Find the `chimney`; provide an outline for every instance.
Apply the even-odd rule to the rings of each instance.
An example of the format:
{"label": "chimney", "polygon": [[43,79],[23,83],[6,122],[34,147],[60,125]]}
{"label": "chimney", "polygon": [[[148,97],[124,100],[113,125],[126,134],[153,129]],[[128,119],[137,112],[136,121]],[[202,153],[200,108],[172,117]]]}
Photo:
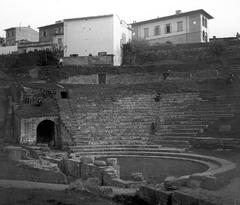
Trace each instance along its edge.
{"label": "chimney", "polygon": [[181,10],[177,10],[176,9],[175,14],[181,14],[183,12]]}

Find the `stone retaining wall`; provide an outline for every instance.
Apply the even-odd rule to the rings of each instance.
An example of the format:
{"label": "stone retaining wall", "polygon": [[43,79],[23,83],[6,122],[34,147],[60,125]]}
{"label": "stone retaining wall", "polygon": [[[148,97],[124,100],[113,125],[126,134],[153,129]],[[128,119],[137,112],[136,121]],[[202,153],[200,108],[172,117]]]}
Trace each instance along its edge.
{"label": "stone retaining wall", "polygon": [[[80,159],[64,159],[60,161],[58,165],[61,171],[65,174],[73,179],[77,179],[81,178],[83,180],[87,180],[93,178],[97,180],[99,184],[97,185],[102,186],[112,186],[122,188],[130,188],[145,184],[147,182],[143,181],[125,181],[121,179],[120,178],[120,169],[118,164],[117,163],[117,159],[113,158],[108,158],[106,162],[102,161],[94,160],[94,158],[90,157],[83,157]],[[112,161],[116,161],[113,164]]]}
{"label": "stone retaining wall", "polygon": [[[163,73],[165,72],[151,72],[139,73],[141,72],[131,73],[112,74],[106,73],[105,85],[106,84],[119,84],[124,85],[137,84],[152,83],[163,82],[164,80]],[[174,72],[170,71],[165,73],[169,73],[168,77],[167,75],[167,80],[172,80],[170,81],[179,80],[196,80],[215,79],[221,77],[222,77],[222,75],[219,71],[215,70],[205,70],[203,71],[181,72]],[[91,74],[87,75],[78,75],[61,80],[60,83],[65,84],[99,84],[99,75],[97,74]]]}
{"label": "stone retaining wall", "polygon": [[157,205],[155,204],[162,205],[192,205],[219,205],[217,197],[206,192],[201,193],[201,191],[197,190],[193,190],[185,189],[181,190],[167,191],[162,187],[157,188],[150,185],[146,185],[148,186],[141,186],[137,194],[139,197],[150,205]]}
{"label": "stone retaining wall", "polygon": [[100,65],[107,65],[112,66],[113,64],[113,56],[111,55],[108,55],[104,56],[84,56],[68,57],[64,57],[63,62],[64,65],[74,65],[83,66]]}

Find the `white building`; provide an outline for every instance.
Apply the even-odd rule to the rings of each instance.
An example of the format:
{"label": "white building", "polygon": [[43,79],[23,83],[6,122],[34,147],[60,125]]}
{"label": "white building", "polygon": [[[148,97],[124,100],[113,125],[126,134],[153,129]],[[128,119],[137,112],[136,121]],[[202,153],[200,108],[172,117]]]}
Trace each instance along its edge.
{"label": "white building", "polygon": [[208,42],[209,38],[209,27],[208,20],[213,18],[212,16],[202,9],[193,11],[187,12],[182,13],[180,10],[176,11],[176,14],[168,16],[157,18],[139,22],[132,23],[133,35],[133,39],[138,39],[136,40],[144,39],[148,41],[152,44],[170,42],[175,44],[190,43],[197,43]]}
{"label": "white building", "polygon": [[130,29],[127,24],[123,21],[116,15],[111,14],[111,15],[94,16],[88,17],[68,19],[64,19],[64,56],[65,62],[71,62],[70,58],[73,58],[74,63],[78,57],[96,56],[100,56],[106,54],[106,56],[113,56],[113,65],[117,66],[121,65],[122,59],[122,44],[124,44],[131,40],[132,33]]}

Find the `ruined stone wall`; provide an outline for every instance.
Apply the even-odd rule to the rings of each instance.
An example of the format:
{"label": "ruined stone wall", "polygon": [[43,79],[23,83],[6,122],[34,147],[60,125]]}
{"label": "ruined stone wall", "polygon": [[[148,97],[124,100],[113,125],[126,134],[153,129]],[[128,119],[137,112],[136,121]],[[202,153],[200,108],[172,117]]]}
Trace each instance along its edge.
{"label": "ruined stone wall", "polygon": [[182,189],[178,190],[166,191],[163,187],[159,187],[157,188],[153,186],[149,185],[145,186],[141,186],[139,191],[137,193],[139,197],[150,205],[160,204],[163,205],[181,205],[185,204],[204,205],[215,205],[222,204],[218,197],[217,197],[210,193],[206,191],[205,192],[201,190],[191,190],[187,188]]}
{"label": "ruined stone wall", "polygon": [[[97,160],[93,157],[82,157],[80,158],[64,159],[58,162],[58,166],[63,173],[70,178],[74,180],[79,179],[95,186],[95,187],[100,186],[110,186],[122,188],[135,188],[140,186],[146,184],[146,182],[143,177],[141,173],[140,174],[141,178],[134,177],[134,172],[132,175],[132,180],[127,181],[120,179],[120,167],[118,163],[116,158],[108,158],[105,160]],[[94,184],[90,183],[94,181]]]}
{"label": "ruined stone wall", "polygon": [[[20,144],[25,144],[32,145],[36,144],[37,136],[37,127],[39,124],[41,122],[45,120],[49,120],[53,121],[56,125],[57,127],[58,123],[58,117],[55,116],[51,117],[41,117],[23,118],[15,118],[19,120],[16,122],[20,123],[19,128],[20,126],[19,133],[17,133]],[[54,135],[57,136],[57,133]]]}
{"label": "ruined stone wall", "polygon": [[[136,84],[155,83],[164,81],[163,74],[165,72],[146,72],[142,73],[138,72],[134,73],[109,74],[106,74],[106,77],[105,84],[120,84],[125,85]],[[169,73],[167,80],[175,81],[176,80],[194,80],[215,79],[222,76],[220,75],[222,75],[218,70],[212,69],[214,70],[198,70],[190,72],[177,72],[169,71],[165,73]],[[67,78],[60,81],[60,83],[67,84],[99,84],[99,75],[97,74],[90,74],[88,75],[79,75]]]}
{"label": "ruined stone wall", "polygon": [[80,56],[68,57],[64,57],[63,62],[64,65],[69,65],[84,66],[101,65],[107,65],[112,66],[113,64],[113,56],[111,55],[108,55],[104,56]]}
{"label": "ruined stone wall", "polygon": [[124,60],[123,65],[136,65],[151,64],[149,63],[155,64],[162,61],[167,60],[175,60],[185,62],[214,62],[217,58],[222,59],[240,58],[239,52],[240,50],[240,41],[236,41],[232,43],[223,43],[219,42],[203,43],[190,44],[172,45],[164,44],[156,46],[151,46],[147,48],[143,47],[138,49],[142,52],[134,52],[130,50],[126,50],[124,53]]}
{"label": "ruined stone wall", "polygon": [[65,84],[98,84],[98,76],[97,74],[94,74],[90,75],[81,75],[70,77],[66,79],[61,80],[60,83]]}

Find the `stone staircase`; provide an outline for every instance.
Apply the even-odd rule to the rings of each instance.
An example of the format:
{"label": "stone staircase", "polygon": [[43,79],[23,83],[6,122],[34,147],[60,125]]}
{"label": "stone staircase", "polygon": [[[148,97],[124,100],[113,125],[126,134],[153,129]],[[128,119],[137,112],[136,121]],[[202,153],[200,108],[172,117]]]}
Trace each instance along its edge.
{"label": "stone staircase", "polygon": [[[147,93],[140,89],[130,94],[125,90],[114,93],[95,88],[95,93],[90,88],[89,92],[84,93],[78,90],[73,91],[72,98],[68,99],[62,99],[58,102],[60,109],[60,116],[63,123],[70,132],[75,145],[69,147],[72,151],[84,155],[88,153],[95,155],[106,153],[129,152],[130,154],[144,152],[156,152],[160,149],[174,149],[184,150],[191,147],[191,143],[192,139],[197,140],[204,137],[205,139],[212,138],[208,136],[198,136],[202,133],[211,125],[223,117],[233,117],[240,109],[240,96],[238,93],[239,87],[231,87],[224,90],[204,89],[206,88],[193,91],[186,91],[167,93],[162,93],[156,98],[157,93],[155,88],[151,89],[146,85]],[[151,128],[154,123],[154,130]]]}
{"label": "stone staircase", "polygon": [[169,146],[170,145],[174,146],[174,144],[178,145],[179,143],[189,145],[189,141],[195,140],[199,140],[203,138],[213,140],[211,137],[203,135],[205,129],[219,120],[219,119],[224,118],[234,117],[240,110],[240,96],[238,93],[239,89],[235,88],[221,94],[211,92],[204,96],[206,97],[201,97],[201,91],[193,104],[188,106],[181,106],[181,105],[174,107],[176,104],[171,107],[171,102],[169,103],[169,107],[164,114],[166,115],[164,121],[160,122],[157,130],[154,137],[152,137],[152,142],[157,144]]}
{"label": "stone staircase", "polygon": [[172,153],[182,153],[186,151],[184,148],[175,148],[163,147],[159,145],[120,145],[114,144],[116,145],[82,145],[84,146],[79,145],[75,146],[71,146],[70,148],[73,153],[75,153],[76,157],[80,156],[89,155],[96,156],[117,155],[139,155],[137,154],[144,155],[155,155],[159,153],[165,152]]}
{"label": "stone staircase", "polygon": [[[136,95],[129,97],[116,97],[113,103],[110,97],[106,97],[103,101],[97,102],[97,99],[81,96],[76,100],[75,98],[68,101],[73,105],[75,117],[76,116],[79,129],[77,129],[75,135],[76,146],[71,146],[70,148],[72,152],[76,152],[81,155],[91,154],[92,155],[98,155],[114,153],[129,153],[129,154],[162,152],[162,150],[175,151],[185,151],[185,148],[189,148],[190,146],[189,142],[185,140],[166,140],[156,146],[152,140],[151,127],[151,123],[156,121],[159,115],[169,108],[169,102],[173,102],[176,106],[172,106],[176,109],[178,109],[178,105],[183,103],[192,104],[198,93],[178,93],[180,94],[164,95],[162,96],[164,100],[159,102],[154,101],[155,94],[145,95]],[[82,136],[88,136],[85,144],[81,143]],[[198,130],[204,128],[202,124],[201,126],[196,126],[193,130]],[[106,130],[111,132],[113,134],[108,136]],[[184,128],[189,130],[192,135],[192,130],[188,127]],[[179,131],[185,127],[178,127]],[[161,144],[165,145],[167,147],[162,147]],[[101,125],[101,119],[103,122]],[[116,132],[121,132],[120,134]]]}
{"label": "stone staircase", "polygon": [[[68,100],[69,99],[57,99],[57,105],[59,110],[59,114],[60,122],[61,126],[63,126],[70,137],[71,139],[71,143],[68,144],[76,144],[75,141],[76,128],[77,124],[75,118],[73,117],[74,115],[70,104]],[[66,137],[65,135],[64,138]]]}
{"label": "stone staircase", "polygon": [[[101,100],[83,97],[80,97],[79,102],[74,101],[74,99],[70,100],[72,105],[78,105],[74,107],[79,129],[77,131],[78,138],[76,140],[77,144],[81,143],[83,137],[89,142],[86,144],[133,144],[131,145],[140,144],[146,144],[148,137],[142,134],[146,129],[149,130],[150,124],[154,118],[154,112],[150,112],[146,114],[147,106],[153,101],[151,96],[137,96],[140,98],[135,97],[135,103],[138,105],[131,105],[132,99],[129,97],[122,99],[118,100],[114,100],[110,97],[105,97],[107,98]],[[140,105],[141,101],[144,97],[148,101],[147,105]],[[145,116],[145,118],[139,117],[139,115]]]}

